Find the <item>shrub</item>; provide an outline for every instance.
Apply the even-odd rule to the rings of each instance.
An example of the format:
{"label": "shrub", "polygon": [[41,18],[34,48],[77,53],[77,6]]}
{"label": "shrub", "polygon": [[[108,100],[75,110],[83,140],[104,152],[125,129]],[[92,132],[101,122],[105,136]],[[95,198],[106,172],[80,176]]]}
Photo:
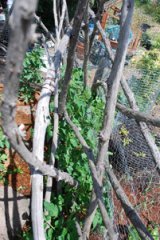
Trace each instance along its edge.
{"label": "shrub", "polygon": [[33,84],[38,84],[42,82],[42,77],[40,73],[40,69],[43,65],[44,66],[43,62],[41,58],[43,54],[43,49],[38,46],[36,46],[31,52],[27,52],[23,63],[23,70],[22,74],[20,78],[20,82],[19,97],[21,99],[25,102],[27,103],[34,99],[34,95],[35,89],[32,85]]}

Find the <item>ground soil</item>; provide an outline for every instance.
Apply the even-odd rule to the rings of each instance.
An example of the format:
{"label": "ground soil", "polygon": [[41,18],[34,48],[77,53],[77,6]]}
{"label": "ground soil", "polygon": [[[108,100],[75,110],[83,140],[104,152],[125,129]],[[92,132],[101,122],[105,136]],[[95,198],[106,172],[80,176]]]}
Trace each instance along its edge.
{"label": "ground soil", "polygon": [[[152,223],[156,224],[160,226],[160,184],[154,182],[154,184],[143,186],[142,190],[142,186],[138,185],[136,189],[136,186],[133,192],[133,185],[124,181],[120,183],[130,201],[137,211],[141,217],[142,221],[144,222],[146,226]],[[128,221],[123,210],[122,209],[120,201],[116,198],[115,194],[113,195],[115,207],[115,213],[117,221],[117,224],[126,225],[128,225]]]}
{"label": "ground soil", "polygon": [[[31,192],[30,171],[28,164],[16,153],[14,151],[11,147],[9,150],[5,149],[7,156],[8,154],[8,161],[4,162],[7,169],[7,173],[5,178],[4,179],[4,183],[2,182],[0,183],[1,187],[2,185],[7,183],[16,191],[17,191],[25,196],[29,196]],[[19,127],[22,123],[24,126],[24,130],[26,134],[25,138],[24,139],[25,144],[30,148],[31,148],[31,130],[33,126],[34,116],[34,112],[36,107],[36,103],[31,105],[27,105],[24,103],[20,101],[17,102],[17,108],[15,121]],[[0,94],[2,94],[3,90],[3,84],[0,84]],[[0,80],[3,80],[4,75],[0,73]]]}
{"label": "ground soil", "polygon": [[12,188],[25,196],[30,196],[31,191],[31,187],[30,170],[28,164],[22,160],[22,159],[18,154],[13,151],[9,153],[9,157],[10,159],[8,163],[7,170],[12,173],[6,175],[6,179],[8,182],[9,186],[12,186]]}

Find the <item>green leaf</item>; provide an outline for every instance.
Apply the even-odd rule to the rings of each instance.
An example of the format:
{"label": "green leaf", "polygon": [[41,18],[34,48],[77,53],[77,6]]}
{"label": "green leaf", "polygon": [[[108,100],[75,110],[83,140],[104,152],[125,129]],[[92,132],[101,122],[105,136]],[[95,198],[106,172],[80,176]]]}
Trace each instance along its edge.
{"label": "green leaf", "polygon": [[53,233],[54,231],[51,227],[47,232],[47,240],[52,240],[53,238]]}
{"label": "green leaf", "polygon": [[6,154],[2,154],[0,157],[0,161],[4,161],[7,160],[7,155]]}
{"label": "green leaf", "polygon": [[4,141],[0,141],[0,148],[4,148],[5,144],[4,145]]}
{"label": "green leaf", "polygon": [[70,141],[73,147],[76,147],[77,146],[77,142],[76,138],[71,138]]}
{"label": "green leaf", "polygon": [[10,144],[6,139],[5,144],[6,148],[10,149],[8,148],[10,148]]}
{"label": "green leaf", "polygon": [[4,166],[5,165],[0,163],[0,171],[4,171],[2,172],[6,171],[6,167]]}
{"label": "green leaf", "polygon": [[44,201],[44,206],[46,211],[48,211],[48,215],[55,218],[59,216],[58,215],[59,211],[57,206],[52,203],[51,203]]}
{"label": "green leaf", "polygon": [[46,139],[48,143],[52,138],[53,134],[53,127],[51,125],[47,127],[46,134]]}
{"label": "green leaf", "polygon": [[61,236],[64,238],[66,236],[67,232],[68,232],[66,228],[63,228],[63,230]]}

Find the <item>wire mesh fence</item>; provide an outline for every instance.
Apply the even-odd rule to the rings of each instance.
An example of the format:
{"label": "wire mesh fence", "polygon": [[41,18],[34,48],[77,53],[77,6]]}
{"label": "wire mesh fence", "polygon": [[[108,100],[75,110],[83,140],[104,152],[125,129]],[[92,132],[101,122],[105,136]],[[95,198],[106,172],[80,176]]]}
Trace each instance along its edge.
{"label": "wire mesh fence", "polygon": [[[115,121],[110,144],[110,151],[112,151],[112,156],[110,156],[110,162],[123,188],[129,199],[148,228],[152,232],[157,231],[156,234],[155,239],[159,239],[158,228],[160,232],[160,179],[154,161],[152,154],[142,133],[139,124],[134,119],[130,119],[118,111]],[[130,87],[134,93],[138,107],[142,111],[146,113],[150,113],[160,92],[160,80],[158,71],[155,72],[151,71],[141,70],[139,77],[132,76],[129,81]],[[120,203],[113,193],[114,213],[114,220],[117,227],[117,231],[119,232],[119,239],[140,239],[126,216]],[[126,98],[121,91],[119,98],[119,102],[128,106]],[[156,135],[154,132],[153,137],[159,138],[159,131]]]}

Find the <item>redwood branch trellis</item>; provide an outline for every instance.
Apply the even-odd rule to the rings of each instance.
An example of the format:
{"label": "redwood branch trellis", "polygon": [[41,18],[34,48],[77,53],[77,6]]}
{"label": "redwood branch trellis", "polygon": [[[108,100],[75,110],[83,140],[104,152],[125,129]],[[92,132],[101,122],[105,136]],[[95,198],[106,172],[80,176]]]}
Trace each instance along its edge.
{"label": "redwood branch trellis", "polygon": [[[32,24],[32,20],[34,17],[37,4],[36,0],[23,0],[16,1],[10,21],[11,33],[7,57],[7,64],[5,76],[4,93],[1,109],[2,115],[2,124],[4,132],[8,138],[12,146],[32,168],[32,223],[34,238],[36,240],[45,240],[45,235],[43,225],[43,176],[46,175],[54,178],[58,181],[65,181],[73,187],[77,187],[78,183],[67,173],[55,168],[54,161],[56,149],[52,148],[52,153],[50,165],[44,164],[44,145],[46,129],[49,123],[49,105],[51,96],[55,95],[55,117],[53,137],[53,146],[57,147],[58,127],[58,118],[63,116],[71,127],[81,144],[87,156],[92,176],[93,184],[93,190],[92,197],[83,228],[77,223],[78,232],[80,239],[84,240],[88,239],[95,212],[99,206],[103,220],[104,225],[108,233],[109,239],[114,240],[118,239],[118,235],[115,231],[113,224],[110,220],[104,203],[102,190],[104,173],[107,173],[111,184],[126,214],[140,235],[141,239],[153,239],[134,208],[127,197],[109,164],[109,160],[107,154],[109,142],[111,135],[120,82],[132,108],[137,109],[134,96],[129,95],[127,88],[130,90],[123,76],[123,71],[126,54],[127,52],[129,31],[134,7],[134,1],[130,0],[124,0],[123,3],[121,21],[121,28],[118,49],[114,59],[109,42],[106,38],[99,21],[95,18],[93,10],[89,9],[89,13],[95,20],[96,26],[101,34],[113,64],[109,79],[106,81],[107,85],[106,104],[104,112],[104,117],[103,126],[100,133],[98,154],[95,156],[76,126],[71,120],[66,110],[67,92],[71,78],[77,41],[83,18],[89,1],[85,0],[78,1],[77,8],[74,19],[61,39],[61,34],[60,34],[63,24],[66,6],[65,0],[63,2],[63,10],[60,19],[60,27],[58,32],[58,25],[57,30],[55,55],[48,70],[42,89],[36,112],[36,116],[34,129],[33,148],[32,152],[28,150],[23,141],[18,128],[14,120],[16,107],[17,95],[19,87],[19,76],[22,70],[22,64],[27,47],[32,38],[33,31]],[[63,56],[66,51],[69,43],[66,71],[58,102],[58,84],[60,76],[60,66],[62,62]],[[150,141],[146,128],[144,130],[144,123],[140,123],[142,131],[148,140],[150,146],[155,154],[155,161],[159,164],[159,159],[153,145]],[[136,117],[133,113],[131,117]],[[57,19],[56,24],[59,24]]]}

